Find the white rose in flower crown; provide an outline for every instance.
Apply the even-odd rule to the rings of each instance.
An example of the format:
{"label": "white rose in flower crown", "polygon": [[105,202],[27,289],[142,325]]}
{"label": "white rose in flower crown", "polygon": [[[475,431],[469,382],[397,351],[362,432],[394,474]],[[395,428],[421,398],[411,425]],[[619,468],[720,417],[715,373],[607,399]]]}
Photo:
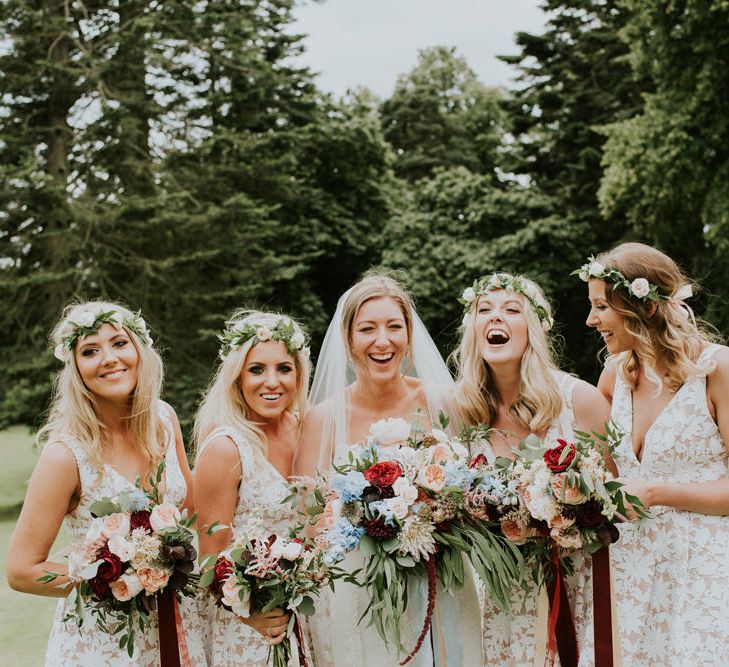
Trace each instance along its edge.
{"label": "white rose in flower crown", "polygon": [[133,544],[124,537],[119,535],[115,535],[108,540],[108,547],[109,551],[119,557],[121,561],[126,562],[130,561],[133,557],[136,551],[135,545]]}
{"label": "white rose in flower crown", "polygon": [[110,589],[114,597],[120,601],[127,601],[131,599],[141,592],[144,588],[138,577],[133,574],[124,574],[118,579],[110,583]]}
{"label": "white rose in flower crown", "polygon": [[595,277],[601,277],[605,269],[604,265],[598,262],[590,262],[588,266],[588,272],[590,276]]}
{"label": "white rose in flower crown", "polygon": [[[250,591],[239,584],[234,573],[226,579],[221,590],[223,603],[228,606],[238,615],[244,617],[250,616]],[[243,592],[242,599],[241,598],[241,592]]]}
{"label": "white rose in flower crown", "polygon": [[463,291],[462,295],[462,299],[470,303],[475,299],[476,295],[475,291],[472,287],[468,287]]}
{"label": "white rose in flower crown", "polygon": [[96,319],[96,315],[90,311],[83,311],[77,320],[78,324],[83,327],[88,328],[92,327]]}
{"label": "white rose in flower crown", "polygon": [[293,350],[298,350],[304,345],[305,339],[304,335],[300,332],[295,332],[290,339],[290,345]]}
{"label": "white rose in flower crown", "polygon": [[379,444],[384,446],[404,442],[406,441],[410,434],[411,426],[407,421],[401,418],[389,418],[377,421],[370,426],[369,433]]}
{"label": "white rose in flower crown", "polygon": [[115,513],[101,517],[101,524],[100,529],[101,535],[108,540],[116,536],[125,537],[130,533],[130,516],[126,513]]}
{"label": "white rose in flower crown", "polygon": [[153,506],[150,517],[150,525],[155,532],[160,532],[167,529],[174,528],[179,520],[181,519],[181,515],[178,509],[174,504],[168,502]]}
{"label": "white rose in flower crown", "polygon": [[271,546],[270,555],[275,558],[281,558],[292,561],[299,557],[303,549],[303,545],[293,541],[288,541],[280,537],[275,540]]}
{"label": "white rose in flower crown", "polygon": [[61,343],[56,345],[54,349],[54,357],[60,361],[64,362],[68,361],[71,357],[71,353],[65,344]]}
{"label": "white rose in flower crown", "polygon": [[268,327],[263,326],[258,328],[256,334],[257,337],[260,342],[265,342],[271,339],[272,334]]}
{"label": "white rose in flower crown", "polygon": [[646,278],[637,278],[631,282],[630,286],[630,290],[633,295],[639,298],[643,298],[649,294],[650,290],[650,285]]}
{"label": "white rose in flower crown", "polygon": [[584,282],[588,282],[590,277],[588,271],[580,271],[579,275],[578,273],[580,279]]}

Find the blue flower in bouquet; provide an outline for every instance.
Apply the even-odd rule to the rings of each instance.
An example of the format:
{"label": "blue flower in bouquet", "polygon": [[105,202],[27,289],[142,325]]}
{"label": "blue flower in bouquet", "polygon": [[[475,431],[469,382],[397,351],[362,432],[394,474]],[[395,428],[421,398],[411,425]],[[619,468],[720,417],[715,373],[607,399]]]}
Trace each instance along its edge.
{"label": "blue flower in bouquet", "polygon": [[345,474],[334,474],[330,481],[330,486],[344,503],[354,500],[361,500],[364,489],[369,485],[362,472],[356,471],[352,471]]}
{"label": "blue flower in bouquet", "polygon": [[128,493],[129,511],[132,512],[138,512],[147,509],[149,505],[149,500],[144,492],[140,488],[136,488]]}
{"label": "blue flower in bouquet", "polygon": [[465,491],[469,489],[472,485],[474,480],[478,475],[478,471],[470,468],[463,462],[454,461],[445,464],[445,485],[448,486],[458,487]]}
{"label": "blue flower in bouquet", "polygon": [[383,517],[386,525],[393,526],[395,525],[393,519],[393,510],[392,503],[387,499],[385,500],[374,501],[369,504],[369,508],[379,514],[379,516]]}
{"label": "blue flower in bouquet", "polygon": [[331,564],[340,560],[344,557],[345,553],[354,549],[358,546],[361,539],[364,534],[364,528],[353,526],[346,518],[342,518],[330,528],[326,535],[327,540],[329,544],[329,548],[325,557],[326,564]]}

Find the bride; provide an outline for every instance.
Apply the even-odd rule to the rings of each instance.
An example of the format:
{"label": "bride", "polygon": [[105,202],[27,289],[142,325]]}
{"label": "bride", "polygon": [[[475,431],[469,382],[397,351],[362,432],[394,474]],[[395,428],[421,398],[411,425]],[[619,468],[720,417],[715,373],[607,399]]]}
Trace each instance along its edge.
{"label": "bride", "polygon": [[[397,280],[382,273],[370,272],[341,297],[323,343],[313,383],[311,398],[312,408],[305,418],[294,464],[294,474],[313,475],[318,471],[327,472],[334,464],[345,461],[349,446],[365,439],[370,427],[377,420],[389,418],[419,419],[426,428],[447,408],[446,400],[453,383],[442,359],[414,309],[412,298]],[[366,627],[366,618],[358,625],[369,603],[366,591],[349,584],[338,583],[336,593],[321,598],[313,622],[313,642],[318,665],[367,665],[396,666],[402,657],[395,648],[387,648],[373,626]],[[421,666],[476,666],[482,664],[480,644],[480,615],[474,579],[470,577],[456,595],[438,594],[430,636],[410,664]],[[425,616],[427,603],[427,582],[411,579],[408,605],[401,630],[401,641],[408,650],[414,646]],[[361,556],[355,552],[345,562],[345,568],[353,569],[362,565]]]}

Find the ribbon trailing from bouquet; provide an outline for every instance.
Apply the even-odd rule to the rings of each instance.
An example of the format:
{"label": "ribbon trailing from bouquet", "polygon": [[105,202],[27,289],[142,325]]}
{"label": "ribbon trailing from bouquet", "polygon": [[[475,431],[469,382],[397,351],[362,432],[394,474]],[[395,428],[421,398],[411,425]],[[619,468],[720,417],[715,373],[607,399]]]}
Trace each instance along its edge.
{"label": "ribbon trailing from bouquet", "polygon": [[621,667],[622,664],[614,599],[612,592],[612,579],[610,565],[609,547],[605,546],[592,555],[593,616],[594,631],[595,667]]}
{"label": "ribbon trailing from bouquet", "polygon": [[577,667],[579,658],[575,628],[560,560],[558,548],[555,544],[552,548],[552,576],[548,583],[549,603],[548,634],[548,650],[552,665],[554,665],[555,654],[559,655],[561,667]]}
{"label": "ribbon trailing from bouquet", "polygon": [[308,662],[306,656],[305,645],[305,641],[302,626],[298,615],[294,613],[294,623],[293,630],[297,640],[298,658],[300,667],[308,667]]}
{"label": "ribbon trailing from bouquet", "polygon": [[157,597],[159,635],[160,667],[190,667],[190,659],[185,640],[178,603],[171,589],[165,588]]}

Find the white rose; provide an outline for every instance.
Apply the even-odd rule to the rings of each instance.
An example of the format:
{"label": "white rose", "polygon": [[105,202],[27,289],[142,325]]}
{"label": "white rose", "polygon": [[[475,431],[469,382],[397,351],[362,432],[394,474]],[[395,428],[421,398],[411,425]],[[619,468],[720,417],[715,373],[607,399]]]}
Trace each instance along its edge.
{"label": "white rose", "polygon": [[[226,580],[222,587],[222,601],[233,610],[233,612],[240,616],[246,617],[250,616],[250,591],[239,584],[236,578],[235,574],[231,574]],[[243,593],[241,600],[241,592]]]}
{"label": "white rose", "polygon": [[82,312],[77,321],[79,325],[83,327],[88,328],[92,327],[96,319],[96,315],[90,311]]}
{"label": "white rose", "polygon": [[635,278],[630,285],[630,290],[633,295],[639,298],[643,298],[649,294],[650,290],[650,285],[646,278]]}
{"label": "white rose", "polygon": [[405,501],[406,503],[411,504],[417,500],[418,494],[417,488],[413,485],[404,477],[399,477],[393,484],[392,488],[395,495]]}
{"label": "white rose", "polygon": [[409,505],[403,498],[399,497],[395,497],[390,500],[390,507],[393,515],[398,519],[402,520],[407,516],[408,512]]}
{"label": "white rose", "polygon": [[579,276],[580,279],[585,282],[588,282],[590,277],[588,271],[580,271]]}
{"label": "white rose", "polygon": [[271,339],[272,334],[268,327],[263,326],[257,329],[256,336],[260,342],[265,342]]}
{"label": "white rose", "polygon": [[271,556],[277,558],[281,558],[292,561],[297,559],[300,555],[303,549],[302,545],[293,541],[289,541],[279,538],[271,545]]}
{"label": "white rose", "polygon": [[371,425],[369,431],[370,435],[381,445],[388,445],[406,441],[410,434],[411,428],[410,424],[406,420],[399,418],[381,419]]}
{"label": "white rose", "polygon": [[150,517],[150,525],[155,532],[160,532],[166,529],[174,528],[179,520],[181,519],[181,515],[177,507],[171,503],[163,503],[153,507]]}
{"label": "white rose", "polygon": [[71,356],[70,351],[65,344],[60,343],[54,347],[54,354],[55,358],[64,363],[69,360]]}
{"label": "white rose", "polygon": [[108,540],[115,536],[119,536],[124,538],[129,534],[130,528],[130,516],[126,513],[114,513],[101,517],[101,536]]}
{"label": "white rose", "polygon": [[303,345],[305,341],[304,335],[300,332],[295,332],[291,337],[290,341],[290,345],[292,349],[296,350],[300,349]]}
{"label": "white rose", "polygon": [[68,557],[67,573],[69,578],[73,581],[79,582],[85,579],[83,575],[85,569],[91,564],[82,553],[71,552]]}
{"label": "white rose", "polygon": [[108,540],[108,548],[110,552],[118,556],[122,562],[126,562],[130,561],[134,555],[136,550],[134,545],[123,537],[119,535],[115,535]]}
{"label": "white rose", "polygon": [[605,270],[604,265],[598,262],[591,262],[588,266],[588,272],[589,276],[596,277],[600,278]]}
{"label": "white rose", "polygon": [[476,295],[475,291],[472,287],[468,287],[463,291],[462,295],[462,299],[470,303],[475,299]]}

